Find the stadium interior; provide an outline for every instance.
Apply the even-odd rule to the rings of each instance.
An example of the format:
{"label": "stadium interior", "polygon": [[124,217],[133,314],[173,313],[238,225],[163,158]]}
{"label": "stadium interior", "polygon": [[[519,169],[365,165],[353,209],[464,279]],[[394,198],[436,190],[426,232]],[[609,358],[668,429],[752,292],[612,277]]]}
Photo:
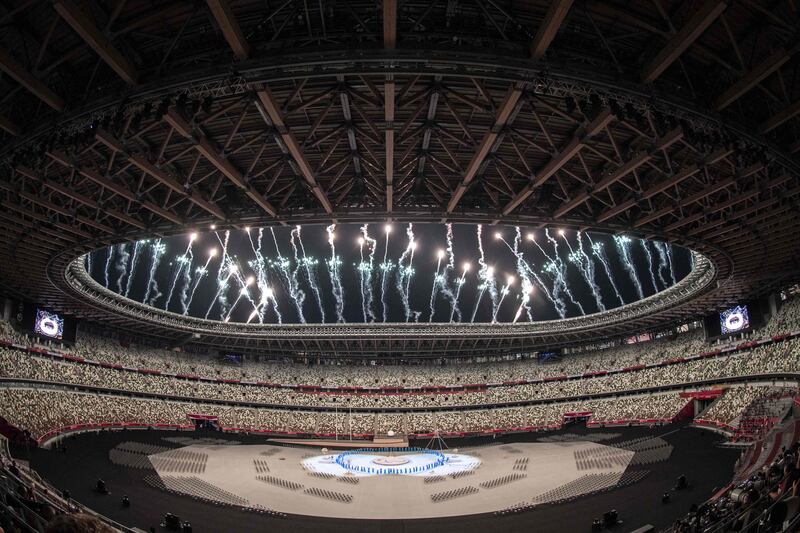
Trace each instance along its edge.
{"label": "stadium interior", "polygon": [[0,0],[0,533],[294,531],[381,532],[585,531],[699,533],[800,531],[800,5],[796,0],[245,0]]}

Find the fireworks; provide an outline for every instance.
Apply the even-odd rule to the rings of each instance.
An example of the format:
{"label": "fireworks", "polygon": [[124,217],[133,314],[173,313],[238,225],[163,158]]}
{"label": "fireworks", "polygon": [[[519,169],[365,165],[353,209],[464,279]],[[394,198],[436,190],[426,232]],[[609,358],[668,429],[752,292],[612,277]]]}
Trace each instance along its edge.
{"label": "fireworks", "polygon": [[[495,238],[485,241],[482,226],[474,226],[472,237],[468,225],[405,224],[404,236],[396,224],[372,225],[383,232],[382,244],[370,234],[370,225],[340,225],[276,228],[249,227],[118,244],[92,253],[83,264],[97,280],[123,296],[190,316],[254,324],[282,323],[289,312],[289,322],[306,323],[306,312],[312,312],[314,321],[326,322],[326,310],[335,310],[335,322],[418,322],[426,301],[428,322],[515,322],[549,318],[547,314],[562,318],[583,314],[586,304],[601,311],[625,302],[618,277],[630,278],[626,285],[641,298],[646,296],[637,273],[647,262],[654,291],[660,290],[680,280],[673,263],[692,260],[683,250],[679,256],[668,243],[642,241],[636,257],[643,260],[635,265],[631,236],[615,236],[611,238],[561,229],[528,231],[518,227],[494,227],[489,234]],[[392,237],[404,240],[401,254],[392,256]],[[605,277],[600,281],[596,267],[601,266]],[[356,262],[349,259],[357,250]]]}

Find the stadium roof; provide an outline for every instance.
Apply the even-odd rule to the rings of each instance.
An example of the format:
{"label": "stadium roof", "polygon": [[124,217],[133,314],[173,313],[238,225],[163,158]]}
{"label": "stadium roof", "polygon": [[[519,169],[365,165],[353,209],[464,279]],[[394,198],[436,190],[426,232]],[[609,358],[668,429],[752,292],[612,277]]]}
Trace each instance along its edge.
{"label": "stadium roof", "polygon": [[117,242],[212,227],[381,220],[504,223],[577,228],[663,239],[701,252],[713,264],[714,280],[690,299],[627,322],[630,330],[686,319],[796,281],[800,216],[800,49],[798,11],[792,2],[656,1],[359,1],[337,2],[175,1],[159,4],[134,0],[111,3],[15,0],[0,7],[0,221],[0,280],[3,292],[106,323],[153,333],[152,323],[114,312],[81,295],[70,281],[69,264],[85,251]]}

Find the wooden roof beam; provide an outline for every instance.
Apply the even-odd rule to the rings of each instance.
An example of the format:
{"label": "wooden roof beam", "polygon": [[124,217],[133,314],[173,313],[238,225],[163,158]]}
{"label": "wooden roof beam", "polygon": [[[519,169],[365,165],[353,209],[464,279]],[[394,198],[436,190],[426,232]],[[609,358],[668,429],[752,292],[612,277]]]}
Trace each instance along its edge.
{"label": "wooden roof beam", "polygon": [[217,145],[201,131],[193,127],[176,109],[172,108],[164,117],[165,121],[173,127],[178,133],[192,142],[195,149],[200,153],[214,166],[233,183],[242,190],[260,207],[271,216],[277,216],[277,209],[262,195],[252,188],[238,169],[227,159],[223,157]]}
{"label": "wooden roof beam", "polygon": [[[393,76],[388,75],[384,84],[384,118],[386,123],[385,136],[385,191],[387,212],[391,213],[393,209],[393,203],[394,153],[394,146],[395,92],[396,88]],[[383,22],[384,48],[389,49],[397,48],[397,0],[383,0]]]}
{"label": "wooden roof beam", "polygon": [[258,108],[266,122],[276,128],[281,139],[287,150],[294,160],[302,176],[328,215],[333,213],[333,206],[318,181],[307,158],[300,145],[285,123],[281,109],[266,86],[264,86],[256,92]]}
{"label": "wooden roof beam", "polygon": [[385,169],[386,191],[386,204],[387,212],[392,212],[393,206],[393,189],[394,167],[394,143],[395,95],[395,84],[393,77],[389,76],[384,85],[384,116],[386,124],[385,135]]}
{"label": "wooden roof beam", "polygon": [[752,89],[759,83],[777,70],[791,59],[794,49],[787,50],[783,48],[779,48],[755,67],[748,72],[713,101],[713,108],[720,112]]}
{"label": "wooden roof beam", "polygon": [[391,49],[395,49],[397,42],[397,0],[383,0],[383,24],[384,48]]}
{"label": "wooden roof beam", "polygon": [[22,206],[13,203],[9,201],[3,201],[1,205],[11,210],[39,221],[39,222],[51,224],[55,227],[81,237],[88,239],[93,238],[93,235],[79,228],[65,223],[52,221],[43,215],[37,213],[26,209]]}
{"label": "wooden roof beam", "polygon": [[55,161],[69,168],[74,168],[78,173],[97,184],[132,202],[139,204],[146,209],[176,224],[183,224],[184,220],[170,211],[147,200],[140,201],[135,193],[126,187],[118,184],[106,177],[93,170],[82,168],[75,165],[67,155],[61,153],[47,152],[46,155]]}
{"label": "wooden roof beam", "polygon": [[185,197],[199,207],[220,220],[224,220],[228,217],[217,204],[202,197],[200,193],[195,190],[188,190],[177,180],[167,172],[142,155],[129,153],[122,142],[105,130],[99,129],[94,138],[114,151],[119,153],[133,165],[172,190],[181,197]]}
{"label": "wooden roof beam", "polygon": [[467,190],[470,183],[474,178],[483,164],[487,156],[491,151],[501,132],[507,123],[522,96],[522,89],[517,86],[510,88],[497,111],[493,125],[486,133],[477,148],[470,162],[465,171],[462,182],[457,186],[447,206],[447,213],[452,213],[462,197]]}
{"label": "wooden roof beam", "polygon": [[643,82],[650,83],[660,76],[673,62],[677,60],[680,56],[726,9],[727,3],[721,0],[706,0],[691,16],[681,28],[667,43],[661,50],[642,70],[641,78]]}
{"label": "wooden roof beam", "polygon": [[586,145],[587,141],[602,131],[614,118],[609,109],[605,109],[587,125],[578,129],[570,140],[565,143],[556,155],[552,157],[544,167],[534,174],[531,182],[522,189],[503,209],[503,214],[508,215],[526,200],[535,189],[543,184],[577,154]]}
{"label": "wooden roof beam", "polygon": [[[50,107],[59,112],[63,111],[65,104],[63,99],[38,79],[29,72],[9,53],[4,49],[0,47],[0,69],[30,92],[36,96]],[[7,127],[2,126],[4,130]]]}
{"label": "wooden roof beam", "polygon": [[654,147],[649,152],[640,152],[635,155],[629,160],[602,179],[593,187],[578,194],[573,198],[563,203],[554,213],[554,217],[559,218],[567,214],[590,198],[592,195],[603,191],[629,174],[652,159],[655,154],[667,148],[682,138],[684,133],[680,127],[669,132],[665,135],[657,140]]}
{"label": "wooden roof beam", "polygon": [[546,51],[555,37],[562,23],[566,17],[574,0],[555,0],[551,2],[541,26],[538,29],[536,34],[531,44],[531,56],[535,59],[539,59],[543,57]]}
{"label": "wooden roof beam", "polygon": [[764,121],[759,127],[760,133],[765,134],[771,131],[796,116],[800,114],[800,99]]}
{"label": "wooden roof beam", "polygon": [[250,49],[249,45],[232,11],[229,0],[207,0],[208,5],[224,36],[235,56],[239,60],[243,60],[249,58]]}
{"label": "wooden roof beam", "polygon": [[111,41],[96,25],[89,16],[85,13],[71,0],[54,0],[54,8],[59,14],[73,29],[101,58],[111,68],[128,84],[133,85],[137,83],[138,73],[136,69],[114,45]]}
{"label": "wooden roof beam", "polygon": [[12,121],[4,115],[0,114],[0,129],[4,130],[9,134],[13,136],[20,136],[20,130],[18,126]]}

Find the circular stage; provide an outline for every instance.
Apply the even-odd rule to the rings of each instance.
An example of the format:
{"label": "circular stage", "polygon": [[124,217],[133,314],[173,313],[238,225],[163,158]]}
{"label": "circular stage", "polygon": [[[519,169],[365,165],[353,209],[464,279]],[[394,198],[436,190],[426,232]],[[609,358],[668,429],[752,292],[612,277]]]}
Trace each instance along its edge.
{"label": "circular stage", "polygon": [[363,448],[344,452],[334,456],[318,456],[309,458],[303,461],[303,467],[308,470],[336,476],[349,475],[367,476],[382,475],[452,475],[453,473],[471,470],[478,467],[482,462],[477,458],[467,455],[420,448]]}

